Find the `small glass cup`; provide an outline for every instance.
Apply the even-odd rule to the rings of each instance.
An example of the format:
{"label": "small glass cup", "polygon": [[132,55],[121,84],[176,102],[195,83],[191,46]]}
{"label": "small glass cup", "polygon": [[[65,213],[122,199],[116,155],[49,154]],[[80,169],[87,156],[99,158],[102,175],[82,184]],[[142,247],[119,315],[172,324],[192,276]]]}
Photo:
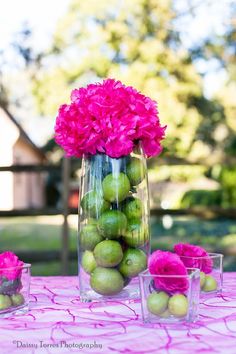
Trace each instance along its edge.
{"label": "small glass cup", "polygon": [[29,308],[30,279],[31,271],[31,264],[24,263],[22,266],[11,267],[7,268],[0,268],[0,317],[7,317],[12,313],[16,314],[19,313],[19,314],[27,312]]}
{"label": "small glass cup", "polygon": [[189,322],[193,322],[197,319],[199,303],[200,283],[200,273],[199,269],[191,268],[187,268],[187,275],[153,275],[147,270],[139,274],[139,278],[142,312],[142,318],[145,323],[177,323],[186,321]]}
{"label": "small glass cup", "polygon": [[200,269],[200,281],[201,295],[213,297],[212,296],[222,291],[223,281],[223,254],[215,253],[210,253],[206,256],[198,257],[180,256],[181,260],[182,260],[186,267],[192,267]]}

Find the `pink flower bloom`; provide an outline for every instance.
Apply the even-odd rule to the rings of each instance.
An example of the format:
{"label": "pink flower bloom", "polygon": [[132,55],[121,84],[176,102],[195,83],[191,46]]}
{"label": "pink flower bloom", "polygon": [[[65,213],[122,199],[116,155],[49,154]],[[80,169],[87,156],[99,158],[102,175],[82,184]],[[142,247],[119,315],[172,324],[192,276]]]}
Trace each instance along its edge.
{"label": "pink flower bloom", "polygon": [[[153,252],[149,258],[148,265],[149,270],[150,274],[155,275],[159,275],[163,277],[154,277],[154,282],[156,289],[163,290],[172,293],[183,293],[189,288],[189,283],[187,277],[187,271],[184,265],[179,256],[173,253],[165,251],[158,250]],[[171,277],[171,275],[175,275],[178,277]]]}
{"label": "pink flower bloom", "polygon": [[60,107],[55,126],[55,141],[65,150],[67,157],[71,156],[82,157],[83,154],[90,154],[94,155],[98,152],[104,153],[113,158],[118,158],[130,154],[132,151],[136,142],[141,141],[143,145],[144,153],[149,157],[160,154],[162,150],[160,142],[164,137],[166,127],[161,126],[159,120],[157,107],[157,103],[149,98],[140,93],[132,87],[127,87],[120,82],[112,79],[107,79],[101,83],[91,84],[84,88],[76,89],[71,92],[71,103],[67,105],[65,104]]}
{"label": "pink flower bloom", "polygon": [[18,258],[13,252],[7,251],[0,254],[0,276],[1,278],[5,278],[9,280],[14,280],[20,277],[22,272],[22,267],[24,263],[18,259]]}
{"label": "pink flower bloom", "polygon": [[193,245],[187,243],[183,244],[184,243],[179,243],[174,246],[174,250],[176,254],[178,254],[185,265],[186,267],[193,268],[197,268],[206,273],[210,273],[212,270],[213,263],[211,257],[210,259],[209,255],[205,249],[199,246]]}

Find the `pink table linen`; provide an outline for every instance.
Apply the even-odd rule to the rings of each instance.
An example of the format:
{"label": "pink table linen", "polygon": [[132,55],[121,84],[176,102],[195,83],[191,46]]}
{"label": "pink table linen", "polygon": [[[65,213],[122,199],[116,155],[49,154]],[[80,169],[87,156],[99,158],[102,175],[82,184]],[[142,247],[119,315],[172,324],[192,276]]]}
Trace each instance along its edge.
{"label": "pink table linen", "polygon": [[193,324],[174,325],[154,325],[144,326],[141,319],[140,301],[125,303],[115,301],[103,304],[95,303],[80,303],[79,298],[77,277],[33,277],[31,284],[31,309],[27,314],[5,318],[0,318],[0,354],[38,353],[42,354],[61,353],[125,353],[129,354],[158,353],[182,354],[186,353],[219,353],[236,354],[236,273],[225,273],[224,278],[224,287],[222,295],[201,302],[199,321]]}

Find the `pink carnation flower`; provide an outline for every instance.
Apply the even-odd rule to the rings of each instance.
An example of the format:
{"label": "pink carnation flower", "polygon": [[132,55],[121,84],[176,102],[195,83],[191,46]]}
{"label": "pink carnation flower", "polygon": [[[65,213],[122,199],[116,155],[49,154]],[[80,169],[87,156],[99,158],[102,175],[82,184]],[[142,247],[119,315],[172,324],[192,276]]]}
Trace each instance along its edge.
{"label": "pink carnation flower", "polygon": [[0,254],[0,276],[1,278],[5,278],[9,280],[14,280],[20,277],[22,272],[22,267],[24,263],[21,261],[19,259],[13,252],[7,251]]}
{"label": "pink carnation flower", "polygon": [[212,270],[213,263],[211,257],[210,259],[209,255],[205,249],[199,246],[193,245],[186,243],[179,243],[174,246],[174,250],[176,254],[178,254],[185,265],[186,267],[193,268],[197,268],[206,273],[210,273]]}
{"label": "pink carnation flower", "polygon": [[107,79],[101,83],[91,84],[84,88],[76,89],[72,91],[70,104],[65,104],[60,107],[55,126],[55,141],[65,150],[67,157],[72,156],[81,157],[85,154],[96,154],[97,152],[104,153],[113,158],[118,158],[130,154],[138,141],[142,142],[144,153],[149,157],[157,155],[162,151],[161,142],[165,134],[165,127],[160,126],[157,107],[157,103],[149,98],[140,93],[132,87],[127,87],[120,82],[112,79]]}
{"label": "pink carnation flower", "polygon": [[[149,272],[153,275],[159,275],[162,277],[154,277],[154,282],[156,289],[163,290],[172,293],[184,293],[188,289],[189,285],[188,280],[186,276],[188,274],[184,264],[179,257],[179,256],[173,253],[165,251],[158,250],[153,252],[149,258],[148,264]],[[172,275],[176,275],[181,277],[169,277]]]}

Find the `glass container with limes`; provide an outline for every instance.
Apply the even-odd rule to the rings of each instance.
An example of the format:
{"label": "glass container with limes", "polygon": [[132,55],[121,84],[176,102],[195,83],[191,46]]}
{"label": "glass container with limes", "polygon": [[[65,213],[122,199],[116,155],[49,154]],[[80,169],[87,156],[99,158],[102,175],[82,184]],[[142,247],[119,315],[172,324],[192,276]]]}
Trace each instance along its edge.
{"label": "glass container with limes", "polygon": [[141,145],[138,145],[130,155],[118,158],[112,158],[104,154],[83,157],[80,186],[79,229],[78,251],[79,257],[79,285],[81,301],[90,301],[94,300],[101,301],[108,298],[125,300],[139,298],[138,274],[145,270],[150,249],[149,216],[149,205],[148,184],[146,162]]}

